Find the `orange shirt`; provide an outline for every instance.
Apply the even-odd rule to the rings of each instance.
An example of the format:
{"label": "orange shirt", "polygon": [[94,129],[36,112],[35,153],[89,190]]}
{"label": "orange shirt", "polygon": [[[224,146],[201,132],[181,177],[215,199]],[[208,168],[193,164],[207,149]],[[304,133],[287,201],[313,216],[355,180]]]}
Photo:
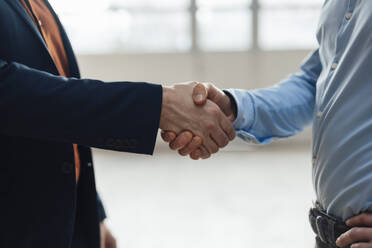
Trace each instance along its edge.
{"label": "orange shirt", "polygon": [[[47,46],[50,54],[55,64],[60,75],[68,78],[70,73],[69,68],[69,63],[68,59],[63,42],[59,27],[52,13],[45,4],[43,0],[20,0],[26,11],[29,15],[39,30],[42,35]],[[74,156],[75,160],[76,176],[76,180],[77,182],[80,174],[80,160],[78,150],[78,146],[75,144],[73,144]]]}

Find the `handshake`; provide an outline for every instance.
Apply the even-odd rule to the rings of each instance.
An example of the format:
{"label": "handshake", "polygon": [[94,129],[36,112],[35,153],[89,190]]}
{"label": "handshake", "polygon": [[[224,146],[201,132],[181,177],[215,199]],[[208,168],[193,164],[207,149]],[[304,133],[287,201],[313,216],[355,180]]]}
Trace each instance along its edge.
{"label": "handshake", "polygon": [[217,153],[219,149],[224,147],[235,138],[235,132],[232,123],[236,117],[236,106],[225,93],[211,84],[205,84],[192,82],[188,83],[177,84],[170,87],[163,87],[162,109],[159,126],[162,131],[162,136],[163,140],[169,143],[172,150],[178,150],[179,154],[183,156],[189,155],[194,160],[210,158],[211,154]]}

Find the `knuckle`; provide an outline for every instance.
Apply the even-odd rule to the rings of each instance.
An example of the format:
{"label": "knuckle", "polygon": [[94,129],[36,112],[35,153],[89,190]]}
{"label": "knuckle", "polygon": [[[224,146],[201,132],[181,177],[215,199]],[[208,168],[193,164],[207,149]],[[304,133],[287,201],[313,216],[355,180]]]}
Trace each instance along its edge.
{"label": "knuckle", "polygon": [[184,131],[182,134],[185,138],[190,139],[194,136],[193,135],[190,131]]}
{"label": "knuckle", "polygon": [[194,160],[198,160],[199,159],[199,155],[194,153],[192,153],[191,155],[190,153],[190,158]]}
{"label": "knuckle", "polygon": [[185,151],[181,150],[177,152],[182,156],[186,156],[187,154]]}
{"label": "knuckle", "polygon": [[193,139],[193,145],[198,146],[199,147],[202,143],[202,138],[198,136],[195,136]]}
{"label": "knuckle", "polygon": [[366,224],[370,220],[372,219],[371,217],[372,216],[365,213],[363,213],[360,217],[360,221],[362,224]]}
{"label": "knuckle", "polygon": [[222,144],[222,148],[227,146],[228,144],[229,143],[227,139],[224,139],[223,143]]}
{"label": "knuckle", "polygon": [[210,130],[214,130],[216,126],[214,122],[210,121],[206,121],[205,126],[206,128]]}
{"label": "knuckle", "polygon": [[161,135],[162,139],[165,141],[169,140],[168,139],[167,135],[165,135],[167,134],[162,132]]}
{"label": "knuckle", "polygon": [[351,229],[349,233],[349,237],[354,240],[355,239],[360,235],[361,231],[361,229],[359,228],[355,228]]}
{"label": "knuckle", "polygon": [[181,136],[178,141],[178,146],[184,146],[190,142],[191,140],[191,138],[187,136]]}
{"label": "knuckle", "polygon": [[365,223],[366,222],[366,218],[365,214],[362,214],[356,218],[356,221],[360,223],[361,224]]}
{"label": "knuckle", "polygon": [[175,148],[178,148],[182,146],[182,141],[183,140],[179,139],[175,142]]}
{"label": "knuckle", "polygon": [[173,142],[169,144],[170,149],[175,150],[176,150],[177,146],[176,148],[176,144],[177,143]]}
{"label": "knuckle", "polygon": [[216,107],[215,107],[211,109],[211,114],[216,117],[217,116],[219,116],[220,112],[220,110]]}

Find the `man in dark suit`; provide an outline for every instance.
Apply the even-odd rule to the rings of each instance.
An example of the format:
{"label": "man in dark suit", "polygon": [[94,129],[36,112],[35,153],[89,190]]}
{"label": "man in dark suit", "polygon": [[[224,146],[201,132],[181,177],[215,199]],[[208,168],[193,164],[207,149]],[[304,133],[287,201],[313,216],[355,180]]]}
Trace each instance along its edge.
{"label": "man in dark suit", "polygon": [[[203,139],[200,156],[207,157],[228,143],[235,135],[231,123],[215,104],[211,102],[202,107],[194,106],[191,96],[194,83],[182,84],[170,87],[146,83],[131,83],[127,82],[105,83],[97,80],[81,79],[75,57],[62,25],[46,0],[1,0],[0,6],[0,111],[2,118],[0,124],[0,220],[0,248],[99,248],[102,241],[102,247],[110,248],[115,246],[113,239],[101,240],[99,224],[105,219],[105,213],[101,202],[96,192],[92,159],[90,147],[144,154],[153,154],[158,129],[169,130],[179,133],[183,130],[190,130],[201,139],[195,138],[196,143]],[[103,224],[102,237],[110,237],[110,233]]]}

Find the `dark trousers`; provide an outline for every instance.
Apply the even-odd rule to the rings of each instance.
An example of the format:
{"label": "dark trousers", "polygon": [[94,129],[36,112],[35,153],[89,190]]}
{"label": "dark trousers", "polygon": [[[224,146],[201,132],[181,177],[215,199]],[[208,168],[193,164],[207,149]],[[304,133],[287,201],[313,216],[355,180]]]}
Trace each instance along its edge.
{"label": "dark trousers", "polygon": [[316,206],[310,210],[309,215],[309,219],[311,226],[313,230],[316,235],[316,244],[315,248],[338,248],[335,243],[338,237],[350,229],[344,222],[334,217],[329,215],[323,210],[318,206]]}

